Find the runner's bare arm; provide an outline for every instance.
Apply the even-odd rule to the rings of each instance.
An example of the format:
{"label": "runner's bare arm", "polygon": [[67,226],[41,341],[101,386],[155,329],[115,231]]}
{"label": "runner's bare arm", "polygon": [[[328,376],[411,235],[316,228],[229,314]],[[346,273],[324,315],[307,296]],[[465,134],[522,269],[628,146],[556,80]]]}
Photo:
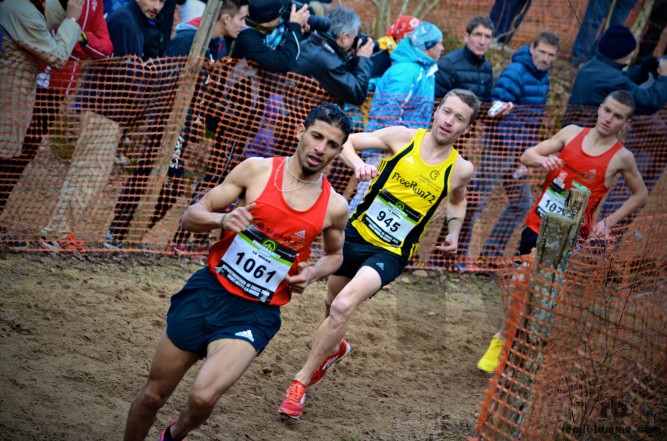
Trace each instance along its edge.
{"label": "runner's bare arm", "polygon": [[633,153],[624,148],[615,155],[609,168],[614,167],[616,161],[620,162],[619,173],[624,177],[625,183],[631,194],[631,195],[618,209],[605,218],[596,223],[590,234],[596,237],[608,237],[608,229],[616,224],[642,206],[648,197],[648,192],[638,168]]}
{"label": "runner's bare arm", "polygon": [[355,175],[357,179],[364,181],[370,180],[377,175],[377,167],[368,165],[358,156],[357,151],[373,149],[382,150],[386,152],[395,153],[402,147],[406,145],[414,136],[416,129],[412,129],[402,126],[392,126],[372,132],[365,132],[352,134],[344,145],[343,150],[340,155],[340,159],[349,167],[355,170]]}
{"label": "runner's bare arm", "polygon": [[447,223],[448,233],[443,244],[437,246],[435,248],[443,251],[448,254],[456,254],[458,247],[458,240],[462,225],[465,218],[467,203],[466,194],[468,185],[473,176],[474,170],[472,163],[459,157],[455,165],[455,170],[451,179],[452,187],[447,199],[447,205],[445,222]]}
{"label": "runner's bare arm", "polygon": [[341,266],[343,259],[344,232],[348,217],[348,205],[346,200],[340,195],[336,193],[332,193],[327,214],[327,218],[322,233],[323,239],[322,244],[323,250],[323,254],[313,266],[303,262],[299,266],[299,274],[292,276],[287,276],[286,280],[290,286],[291,291],[297,293],[302,293],[308,284],[315,280],[320,280],[334,273]]}
{"label": "runner's bare arm", "polygon": [[[193,232],[207,232],[222,227],[226,230],[239,232],[244,230],[253,218],[250,212],[254,207],[254,203],[245,208],[245,200],[254,200],[259,194],[249,194],[248,190],[254,182],[259,182],[266,173],[270,173],[270,159],[258,158],[249,158],[233,168],[221,184],[207,192],[201,200],[187,208],[181,219],[181,223],[186,230]],[[223,213],[228,207],[238,199],[242,200],[231,213]]]}
{"label": "runner's bare arm", "polygon": [[541,142],[535,146],[527,149],[520,158],[522,163],[528,167],[539,168],[543,168],[549,170],[553,170],[565,164],[561,159],[556,156],[564,147],[582,129],[574,125],[569,125],[561,130],[551,138]]}

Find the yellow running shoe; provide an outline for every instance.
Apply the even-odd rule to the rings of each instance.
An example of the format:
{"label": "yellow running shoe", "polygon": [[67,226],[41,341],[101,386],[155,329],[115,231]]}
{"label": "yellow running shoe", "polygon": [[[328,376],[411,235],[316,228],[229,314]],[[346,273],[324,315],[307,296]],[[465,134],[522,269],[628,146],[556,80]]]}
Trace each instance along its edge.
{"label": "yellow running shoe", "polygon": [[493,373],[499,362],[499,357],[502,349],[503,341],[495,335],[491,341],[488,348],[477,364],[477,367],[488,374],[493,374]]}

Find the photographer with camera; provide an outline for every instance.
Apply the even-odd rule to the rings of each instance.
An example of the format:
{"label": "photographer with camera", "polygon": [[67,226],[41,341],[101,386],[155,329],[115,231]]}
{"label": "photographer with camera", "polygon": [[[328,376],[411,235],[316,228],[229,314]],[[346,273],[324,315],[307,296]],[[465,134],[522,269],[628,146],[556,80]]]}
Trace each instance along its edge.
{"label": "photographer with camera", "polygon": [[375,42],[371,39],[359,33],[361,22],[357,14],[349,8],[339,7],[331,11],[329,15],[331,25],[328,30],[316,30],[301,44],[301,54],[294,68],[294,72],[314,78],[336,99],[341,103],[350,103],[359,106],[365,99],[368,92],[368,87],[372,66],[371,56],[374,48]]}
{"label": "photographer with camera", "polygon": [[[299,9],[295,3],[288,4],[280,0],[251,0],[246,23],[247,27],[240,32],[230,51],[230,57],[235,58],[243,58],[257,63],[260,69],[278,73],[283,73],[291,71],[299,55],[300,49],[300,42],[308,28],[308,21],[310,14],[308,7],[302,4]],[[280,34],[280,38],[269,38]]]}

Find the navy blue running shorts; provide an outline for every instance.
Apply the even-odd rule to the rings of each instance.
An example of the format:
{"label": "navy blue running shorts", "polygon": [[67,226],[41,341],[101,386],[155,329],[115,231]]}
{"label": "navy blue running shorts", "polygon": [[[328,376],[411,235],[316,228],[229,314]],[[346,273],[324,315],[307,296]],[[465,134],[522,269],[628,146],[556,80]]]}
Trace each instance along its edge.
{"label": "navy blue running shorts", "polygon": [[242,298],[227,291],[210,272],[208,268],[204,267],[193,274],[180,291],[172,296],[170,308],[167,315],[167,336],[181,350],[198,353],[201,359],[206,356],[208,344],[220,339],[242,339],[251,344],[259,354],[280,329],[281,323],[280,308]]}
{"label": "navy blue running shorts", "polygon": [[352,279],[362,266],[367,266],[373,268],[380,275],[382,283],[382,287],[386,286],[402,274],[409,261],[403,257],[378,247],[365,241],[358,233],[355,228],[348,223],[345,232],[345,241],[343,251],[344,259],[342,265],[333,275],[342,276]]}

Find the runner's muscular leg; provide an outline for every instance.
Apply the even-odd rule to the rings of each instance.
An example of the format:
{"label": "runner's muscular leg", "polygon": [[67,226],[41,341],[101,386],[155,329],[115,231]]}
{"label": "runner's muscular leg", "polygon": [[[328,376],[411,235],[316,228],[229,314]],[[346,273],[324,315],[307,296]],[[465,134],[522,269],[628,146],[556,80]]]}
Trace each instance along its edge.
{"label": "runner's muscular leg", "polygon": [[191,352],[183,351],[175,346],[168,337],[165,332],[161,337],[150,367],[148,379],[141,390],[132,403],[127,418],[124,437],[124,441],[144,440],[155,421],[157,412],[165,403],[189,368],[199,359],[198,355]]}
{"label": "runner's muscular leg", "polygon": [[349,283],[351,279],[343,276],[338,276],[332,275],[328,277],[327,290],[325,297],[325,318],[329,317],[331,305],[336,297],[345,286]]}
{"label": "runner's muscular leg", "polygon": [[[340,291],[332,301],[328,316],[322,323],[316,332],[312,348],[305,364],[301,370],[296,374],[295,379],[304,384],[309,384],[311,376],[329,354],[333,352],[339,347],[348,327],[350,318],[358,306],[378,291],[382,284],[380,276],[372,267],[362,266],[356,274]],[[333,283],[337,284],[341,281],[333,279]]]}
{"label": "runner's muscular leg", "polygon": [[191,388],[186,405],[181,412],[176,422],[171,428],[172,435],[176,438],[182,437],[199,426],[208,418],[222,394],[230,387],[243,375],[257,355],[254,347],[245,340],[237,339],[221,339],[210,343],[208,347],[208,354]]}

